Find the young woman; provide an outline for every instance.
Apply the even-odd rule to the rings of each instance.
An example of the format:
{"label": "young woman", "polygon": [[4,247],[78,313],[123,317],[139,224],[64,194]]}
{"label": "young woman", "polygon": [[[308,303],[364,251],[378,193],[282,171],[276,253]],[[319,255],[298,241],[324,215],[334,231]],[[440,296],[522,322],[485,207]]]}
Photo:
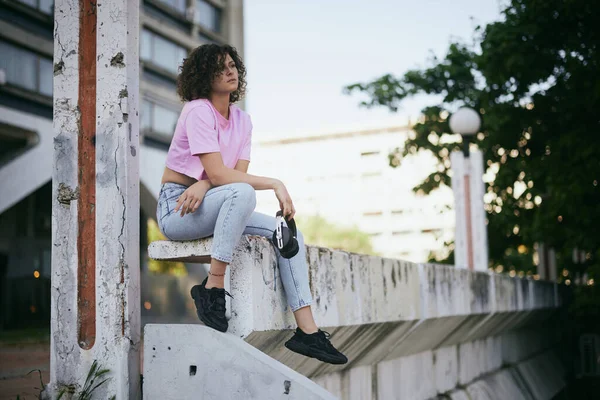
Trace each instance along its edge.
{"label": "young woman", "polygon": [[[169,240],[193,240],[214,235],[209,275],[201,284],[193,287],[191,291],[200,320],[212,328],[225,332],[229,326],[225,316],[225,299],[224,280],[225,271],[232,258],[233,251],[243,234],[258,235],[271,238],[276,227],[276,218],[255,212],[256,190],[273,190],[285,217],[289,220],[294,217],[295,209],[285,185],[277,179],[247,174],[250,158],[252,124],[249,115],[233,104],[245,95],[245,66],[234,47],[209,44],[198,47],[184,60],[177,84],[178,94],[185,103],[177,124],[167,157],[157,209],[157,219],[162,232]],[[293,312],[298,326],[293,336],[285,345],[289,350],[333,364],[344,364],[348,359],[329,342],[329,334],[317,328],[310,308],[311,296],[302,234],[297,232],[300,251],[289,260],[278,255],[280,273],[289,306]]]}

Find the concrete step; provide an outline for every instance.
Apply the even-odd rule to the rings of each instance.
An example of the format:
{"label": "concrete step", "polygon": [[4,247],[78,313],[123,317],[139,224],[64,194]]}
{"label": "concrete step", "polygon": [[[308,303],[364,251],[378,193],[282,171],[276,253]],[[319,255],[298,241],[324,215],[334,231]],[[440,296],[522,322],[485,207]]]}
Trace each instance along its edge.
{"label": "concrete step", "polygon": [[201,325],[179,325],[147,324],[144,331],[143,396],[145,400],[186,399],[203,399],[236,400],[247,399],[324,400],[337,399],[333,395],[311,380],[268,356],[234,335],[219,332]]}

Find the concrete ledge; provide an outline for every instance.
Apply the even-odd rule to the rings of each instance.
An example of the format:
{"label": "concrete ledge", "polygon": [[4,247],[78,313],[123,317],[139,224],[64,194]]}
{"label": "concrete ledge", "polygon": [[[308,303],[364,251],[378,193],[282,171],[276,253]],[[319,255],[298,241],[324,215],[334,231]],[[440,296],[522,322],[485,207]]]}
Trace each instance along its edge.
{"label": "concrete ledge", "polygon": [[[392,386],[402,382],[401,392],[416,390],[419,396],[433,396],[492,372],[508,360],[518,362],[554,344],[552,336],[528,347],[520,344],[510,347],[504,343],[529,342],[538,335],[525,333],[504,337],[506,333],[542,324],[562,305],[560,288],[555,284],[488,273],[474,272],[445,265],[421,264],[308,246],[306,255],[313,298],[312,308],[317,324],[330,332],[332,342],[349,357],[350,363],[343,366],[328,365],[290,352],[283,346],[295,325],[292,313],[287,306],[278,270],[276,255],[270,243],[262,237],[244,236],[235,251],[230,270],[231,314],[229,331],[285,365],[311,378],[324,377],[323,385],[334,388],[345,387],[348,381],[371,383],[378,387],[385,381]],[[212,239],[189,242],[153,242],[149,249],[150,257],[158,259],[202,259],[209,256]],[[417,374],[429,374],[433,391],[420,384],[409,390],[407,382],[419,381]]]}
{"label": "concrete ledge", "polygon": [[173,261],[178,261],[192,263],[210,263],[210,254],[212,242],[212,239],[207,239],[203,240],[189,241],[184,242],[166,241],[158,241],[150,243],[148,250],[149,257],[156,260]]}
{"label": "concrete ledge", "polygon": [[159,325],[149,324],[145,326],[144,351],[144,400],[187,399],[217,399],[221,400],[260,399],[295,399],[299,400],[318,399],[337,399],[319,385],[268,356],[233,335],[224,334],[200,325]]}

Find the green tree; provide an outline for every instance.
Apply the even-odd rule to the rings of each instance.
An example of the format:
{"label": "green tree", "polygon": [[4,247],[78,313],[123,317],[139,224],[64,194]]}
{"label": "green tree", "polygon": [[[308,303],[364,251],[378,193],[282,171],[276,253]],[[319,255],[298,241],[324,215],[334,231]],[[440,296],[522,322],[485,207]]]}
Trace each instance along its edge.
{"label": "green tree", "polygon": [[396,112],[403,99],[419,94],[437,95],[441,101],[423,109],[422,120],[413,127],[414,135],[390,154],[390,166],[397,167],[404,157],[422,151],[429,151],[438,159],[438,168],[413,190],[427,194],[441,185],[451,185],[450,151],[460,150],[461,140],[449,131],[448,115],[462,105],[473,107],[482,114],[483,126],[473,145],[482,150],[487,168],[494,176],[487,186],[488,200],[487,206],[490,264],[528,271],[535,271],[532,258],[534,242],[545,242],[559,251],[559,265],[575,268],[570,261],[573,248],[586,249],[589,258],[585,266],[597,279],[600,237],[595,225],[600,221],[600,164],[597,153],[600,148],[600,92],[598,44],[600,40],[600,26],[594,16],[600,14],[600,3],[583,0],[548,1],[536,0],[513,0],[502,13],[502,20],[475,29],[475,45],[452,43],[443,59],[433,57],[428,68],[409,71],[399,78],[389,74],[370,82],[349,85],[344,89],[348,94],[358,92],[367,98],[361,104],[367,107],[384,106]]}
{"label": "green tree", "polygon": [[[183,262],[171,261],[161,261],[152,259],[148,259],[148,271],[155,274],[167,274],[177,276],[187,276],[187,270]],[[164,241],[168,239],[161,233],[157,223],[151,218],[147,218],[147,239],[149,244],[155,241]]]}
{"label": "green tree", "polygon": [[296,217],[295,220],[304,237],[305,243],[308,244],[362,254],[375,254],[373,250],[369,235],[361,231],[355,227],[339,227],[320,216],[311,216],[307,217]]}

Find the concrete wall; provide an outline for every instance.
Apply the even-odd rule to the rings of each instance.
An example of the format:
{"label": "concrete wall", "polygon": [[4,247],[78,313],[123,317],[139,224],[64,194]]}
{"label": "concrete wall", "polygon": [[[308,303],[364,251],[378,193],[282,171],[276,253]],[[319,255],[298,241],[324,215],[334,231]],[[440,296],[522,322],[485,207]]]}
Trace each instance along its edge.
{"label": "concrete wall", "polygon": [[420,353],[381,362],[373,366],[351,367],[345,370],[312,378],[318,383],[342,399],[357,400],[396,399],[427,399],[443,396],[460,399],[469,394],[465,399],[550,399],[560,391],[565,384],[563,368],[551,350],[545,350],[553,345],[548,339],[547,331],[539,328],[535,330],[527,329],[514,331],[501,335],[426,351]]}
{"label": "concrete wall", "polygon": [[[519,365],[553,347],[556,342],[558,329],[549,318],[561,304],[560,292],[555,284],[467,270],[445,265],[421,264],[307,246],[307,256],[313,301],[312,309],[318,325],[331,333],[331,342],[348,356],[350,362],[343,366],[333,366],[300,356],[285,349],[283,345],[295,327],[293,316],[287,307],[278,272],[274,268],[276,258],[269,242],[259,237],[243,237],[235,252],[230,271],[231,315],[229,331],[289,367],[309,377],[343,399],[425,399],[452,392],[456,387],[474,384],[482,379],[506,381],[512,379],[515,387],[520,387],[521,369],[513,369],[492,378],[488,376],[507,366]],[[186,261],[206,259],[211,243],[209,239],[182,243],[170,242],[153,242],[148,251],[152,258],[165,259],[177,258]],[[555,362],[548,367],[560,375]]]}

